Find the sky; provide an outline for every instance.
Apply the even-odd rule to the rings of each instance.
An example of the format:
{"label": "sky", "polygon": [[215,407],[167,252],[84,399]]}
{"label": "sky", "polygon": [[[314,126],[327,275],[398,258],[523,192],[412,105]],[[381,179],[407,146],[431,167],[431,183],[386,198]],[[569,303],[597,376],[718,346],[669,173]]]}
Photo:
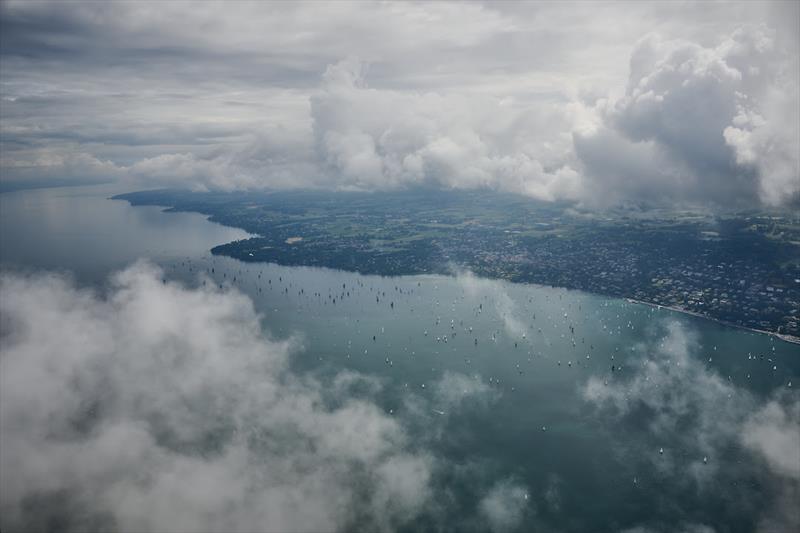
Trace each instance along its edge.
{"label": "sky", "polygon": [[[115,181],[134,189],[169,187],[222,191],[297,188],[373,191],[413,187],[472,188],[520,193],[538,201],[571,201],[592,209],[636,202],[746,207],[800,207],[800,66],[800,4],[796,2],[468,2],[84,2],[0,1],[0,190]],[[446,481],[475,487],[480,496],[472,513],[462,517],[465,530],[508,532],[531,520],[531,508],[559,505],[559,479],[553,478],[542,496],[514,477],[490,476],[478,464],[466,469],[441,456],[402,419],[380,408],[381,380],[345,369],[324,379],[292,373],[290,359],[303,350],[301,335],[280,341],[269,334],[251,299],[233,288],[191,287],[167,280],[159,267],[144,261],[115,273],[102,291],[79,286],[65,274],[0,272],[0,436],[0,525],[9,529],[52,528],[42,507],[69,518],[58,530],[253,531],[268,523],[280,531],[395,530],[424,515],[448,524]],[[702,364],[692,329],[668,322],[649,335],[645,361],[625,388],[590,377],[578,391],[588,407],[611,426],[629,424],[631,398],[655,414],[634,451],[677,431],[688,408],[697,415],[682,436],[691,458],[665,455],[652,466],[697,491],[714,490],[722,473],[692,458],[735,444],[749,450],[779,498],[757,513],[760,532],[798,528],[800,402],[784,390],[758,399]],[[482,377],[447,373],[430,385],[432,400],[412,396],[402,408],[421,420],[432,408],[488,410],[498,398]],[[459,279],[467,291],[492,293],[509,335],[519,335],[523,324],[511,298],[497,284],[465,274]],[[687,523],[680,531],[713,532],[707,524]],[[627,533],[664,531],[646,524]]]}
{"label": "sky", "polygon": [[566,200],[600,206],[630,202],[703,203],[743,207],[796,205],[800,198],[800,105],[798,96],[800,13],[797,2],[444,3],[338,2],[24,2],[11,0],[0,6],[1,180],[2,189],[112,180],[131,182],[132,188],[173,186],[212,190],[312,187],[334,189],[379,190],[408,187],[483,188],[521,193],[543,201]]}

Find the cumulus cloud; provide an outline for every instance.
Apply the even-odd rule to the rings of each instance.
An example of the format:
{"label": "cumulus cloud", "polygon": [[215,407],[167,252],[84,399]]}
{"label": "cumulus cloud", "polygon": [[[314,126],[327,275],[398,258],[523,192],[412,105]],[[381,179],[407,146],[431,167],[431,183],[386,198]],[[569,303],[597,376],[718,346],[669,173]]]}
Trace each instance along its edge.
{"label": "cumulus cloud", "polygon": [[778,205],[789,202],[797,203],[800,192],[800,168],[798,164],[798,154],[800,146],[800,100],[795,76],[794,81],[788,81],[785,87],[772,87],[764,96],[763,104],[756,106],[750,105],[746,98],[741,98],[742,102],[737,105],[737,114],[723,132],[726,144],[733,148],[738,166],[752,168],[760,177],[759,194],[764,202],[771,205]]}
{"label": "cumulus cloud", "polygon": [[[365,65],[357,59],[351,58],[328,67],[323,78],[323,89],[311,98],[311,112],[314,125],[315,146],[330,175],[339,176],[345,185],[361,188],[387,188],[412,185],[432,185],[449,188],[492,188],[521,193],[548,200],[574,195],[578,177],[565,158],[568,152],[528,142],[536,125],[561,119],[565,125],[567,119],[555,116],[558,110],[552,110],[553,117],[537,116],[534,110],[524,110],[505,104],[500,98],[478,95],[402,92],[368,87],[364,77]],[[554,146],[560,143],[557,135],[551,139]]]}
{"label": "cumulus cloud", "polygon": [[102,6],[87,2],[66,10],[58,3],[4,2],[0,14],[3,20],[3,117],[0,133],[3,155],[0,187],[21,187],[60,181],[128,180],[132,187],[174,186],[217,190],[304,187],[375,190],[409,187],[484,188],[524,194],[542,200],[568,200],[599,207],[630,201],[708,203],[731,205],[796,205],[799,200],[798,7],[793,3],[722,3],[704,6],[650,4],[597,6],[590,15],[568,5],[452,4],[338,3],[323,7],[306,4],[170,4],[168,14],[154,19],[148,6],[127,3]]}
{"label": "cumulus cloud", "polygon": [[629,198],[647,200],[666,197],[673,201],[706,201],[751,204],[759,201],[774,205],[796,201],[800,193],[799,152],[797,117],[799,99],[796,61],[786,59],[786,48],[777,49],[774,30],[762,25],[741,27],[712,47],[685,40],[667,40],[655,34],[648,34],[636,44],[630,57],[630,72],[624,97],[600,105],[603,121],[598,130],[587,135],[576,135],[575,146],[587,177],[585,182],[592,191],[610,191],[610,201]]}
{"label": "cumulus cloud", "polygon": [[413,451],[404,426],[369,400],[342,394],[358,377],[342,375],[331,388],[312,378],[299,378],[288,371],[288,360],[297,341],[276,341],[265,336],[249,299],[235,292],[188,288],[161,280],[161,271],[141,262],[115,275],[104,296],[77,287],[55,275],[23,278],[4,274],[0,283],[0,341],[3,345],[0,360],[0,451],[2,527],[9,530],[54,527],[63,530],[210,531],[327,531],[358,527],[382,531],[407,522],[425,510],[432,490],[433,458],[423,450]]}
{"label": "cumulus cloud", "polygon": [[[310,132],[303,128],[286,136],[262,135],[239,148],[221,150],[201,156],[191,153],[170,153],[140,160],[127,167],[113,169],[134,183],[178,185],[212,189],[255,189],[267,187],[316,187],[353,190],[387,190],[417,186],[447,188],[483,188],[524,194],[541,200],[574,199],[578,195],[579,176],[571,166],[569,130],[574,119],[568,106],[548,108],[520,108],[498,97],[458,93],[418,92],[370,88],[366,80],[367,64],[354,56],[328,66],[321,78],[320,87],[309,96],[309,115],[297,119],[311,124]],[[540,130],[544,123],[558,131],[555,136]]]}

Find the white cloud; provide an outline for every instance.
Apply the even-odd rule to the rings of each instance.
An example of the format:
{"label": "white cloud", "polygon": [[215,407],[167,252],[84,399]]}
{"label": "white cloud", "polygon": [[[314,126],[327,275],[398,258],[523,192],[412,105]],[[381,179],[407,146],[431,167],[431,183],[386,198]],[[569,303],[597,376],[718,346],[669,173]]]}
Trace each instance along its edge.
{"label": "white cloud", "polygon": [[784,391],[777,394],[747,418],[740,427],[739,440],[747,448],[765,461],[768,470],[772,475],[770,486],[776,492],[776,497],[762,515],[758,524],[758,533],[769,533],[781,531],[795,531],[800,529],[800,509],[797,504],[800,494],[800,397]]}
{"label": "white cloud", "polygon": [[765,26],[744,25],[712,47],[685,40],[666,40],[654,34],[647,35],[636,44],[631,55],[629,79],[624,96],[602,106],[604,125],[596,133],[576,138],[576,145],[590,191],[599,191],[609,186],[612,195],[653,201],[660,196],[683,202],[711,201],[751,204],[756,201],[777,205],[797,200],[800,188],[797,112],[798,100],[797,67],[784,56],[785,49],[776,49],[775,32]]}
{"label": "white cloud", "polygon": [[[797,481],[800,474],[800,401],[794,392],[781,387],[764,400],[725,379],[698,358],[698,339],[695,333],[679,322],[668,322],[664,336],[651,346],[644,347],[650,354],[640,362],[629,361],[621,375],[589,378],[582,389],[585,400],[597,407],[599,416],[607,417],[610,423],[646,429],[635,437],[627,437],[624,445],[627,454],[645,458],[655,471],[702,493],[713,490],[732,472],[718,469],[718,455],[742,444],[757,457],[763,459],[768,468],[754,472],[774,495],[766,509],[754,509],[761,517],[759,531],[790,531],[800,526],[800,516],[795,505],[788,504],[799,492]],[[669,528],[654,527],[654,531],[673,531]],[[742,501],[740,505],[751,505],[750,501]]]}
{"label": "white cloud", "polygon": [[487,523],[489,531],[501,533],[515,530],[520,526],[522,521],[529,509],[529,497],[526,488],[512,479],[508,479],[499,482],[493,486],[479,504],[480,511]]}
{"label": "white cloud", "polygon": [[[568,147],[562,142],[561,149],[546,149],[541,142],[529,142],[534,125],[544,120],[562,121],[562,132],[570,127],[565,114],[557,119],[557,108],[550,109],[551,117],[508,104],[500,98],[462,93],[441,94],[433,92],[423,93],[369,88],[364,77],[365,65],[354,57],[328,67],[324,76],[322,89],[311,98],[311,114],[314,126],[315,146],[325,166],[324,172],[342,186],[371,189],[425,184],[448,188],[492,188],[526,194],[545,200],[574,196],[578,177],[566,160]],[[557,136],[551,139],[552,147],[560,144]]]}
{"label": "white cloud", "polygon": [[[586,382],[583,393],[585,399],[599,407],[601,412],[644,429],[646,438],[641,442],[630,443],[637,448],[635,453],[647,458],[652,466],[665,475],[678,476],[681,482],[688,482],[700,490],[706,490],[716,471],[718,463],[712,459],[726,443],[736,439],[743,414],[750,409],[753,401],[747,392],[733,386],[694,357],[694,350],[697,342],[696,335],[677,321],[666,324],[666,334],[655,347],[649,347],[650,355],[626,370],[632,373],[630,380],[613,376],[593,376]],[[712,457],[710,464],[703,461],[704,457]]]}
{"label": "white cloud", "polygon": [[[296,378],[286,369],[293,343],[266,338],[250,301],[241,294],[162,283],[159,270],[141,262],[116,275],[106,297],[76,287],[58,276],[25,278],[3,275],[0,287],[2,357],[0,361],[0,449],[2,529],[30,528],[54,519],[61,529],[80,530],[93,527],[143,531],[327,531],[359,526],[377,530],[389,529],[416,517],[428,504],[434,460],[424,451],[411,452],[404,426],[368,400],[342,395],[334,407],[326,407],[331,390],[315,380]],[[31,501],[39,501],[36,514],[29,513]],[[339,385],[354,380],[345,375]]]}
{"label": "white cloud", "polygon": [[488,304],[492,304],[494,311],[503,324],[507,334],[514,339],[520,339],[527,334],[528,329],[522,319],[521,314],[516,303],[511,297],[506,289],[504,282],[475,276],[471,271],[455,271],[456,280],[470,298],[475,301],[481,300],[481,304],[486,300],[488,310]]}
{"label": "white cloud", "polygon": [[759,194],[764,202],[771,205],[778,205],[790,200],[796,201],[800,195],[800,169],[798,161],[800,149],[800,99],[798,95],[797,77],[792,81],[788,81],[779,87],[771,87],[764,96],[760,106],[750,106],[746,98],[742,98],[738,106],[738,112],[731,125],[726,127],[723,132],[726,143],[734,149],[737,165],[754,168],[760,177]]}
{"label": "white cloud", "polygon": [[715,443],[707,440],[736,430],[728,427],[732,414],[738,414],[742,408],[741,401],[746,403],[750,399],[742,399],[739,391],[717,374],[709,370],[692,355],[697,342],[696,335],[678,322],[671,322],[666,325],[666,334],[652,351],[651,357],[642,360],[629,370],[634,371],[631,381],[609,381],[607,377],[593,376],[587,382],[583,391],[585,399],[623,416],[644,405],[650,414],[646,421],[647,429],[659,436],[679,435],[678,423],[690,421],[697,430],[690,433],[687,437],[701,453],[712,453]]}
{"label": "white cloud", "polygon": [[755,413],[749,417],[742,427],[741,436],[742,441],[747,447],[760,454],[767,462],[772,470],[786,477],[800,480],[800,401],[796,397],[793,403],[790,399],[784,401],[772,400]]}
{"label": "white cloud", "polygon": [[[603,5],[587,12],[569,5],[346,3],[328,5],[173,3],[157,17],[149,6],[135,3],[114,5],[7,2],[3,6],[3,68],[2,184],[20,186],[63,180],[128,179],[132,186],[184,186],[196,189],[241,189],[302,187],[384,189],[425,185],[447,188],[488,188],[519,193],[543,200],[575,200],[599,206],[629,201],[788,205],[798,201],[798,10],[794,3],[717,3],[701,8],[684,4]],[[40,159],[62,163],[41,166]]]}

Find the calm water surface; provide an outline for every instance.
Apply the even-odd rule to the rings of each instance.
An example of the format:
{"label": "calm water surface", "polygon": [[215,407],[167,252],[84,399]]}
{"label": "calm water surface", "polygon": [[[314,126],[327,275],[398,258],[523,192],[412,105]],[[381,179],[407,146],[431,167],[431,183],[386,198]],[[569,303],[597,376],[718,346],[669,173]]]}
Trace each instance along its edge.
{"label": "calm water surface", "polygon": [[141,257],[145,257],[160,261],[204,253],[217,244],[247,237],[247,232],[207,222],[205,216],[192,213],[180,213],[165,215],[162,208],[153,206],[133,208],[125,202],[106,200],[111,196],[124,192],[118,186],[105,185],[88,187],[70,187],[11,192],[0,194],[0,263],[4,268],[19,269],[34,268],[71,271],[81,281],[88,283],[101,281],[109,272],[123,267]]}
{"label": "calm water surface", "polygon": [[[108,273],[144,256],[162,265],[168,278],[237,288],[252,297],[273,337],[296,337],[302,345],[293,362],[298,373],[331,374],[350,368],[379,378],[385,385],[378,402],[388,413],[401,418],[418,441],[466,470],[475,465],[496,478],[513,478],[528,489],[531,501],[523,530],[566,531],[620,531],[642,524],[680,525],[707,524],[719,531],[751,531],[781,493],[780,482],[764,474],[764,464],[726,432],[726,420],[748,417],[750,410],[777,396],[796,400],[800,379],[800,348],[777,339],[656,308],[564,289],[482,280],[468,275],[385,278],[324,269],[243,263],[209,254],[211,246],[247,236],[244,232],[210,223],[202,215],[162,212],[161,208],[139,207],[105,199],[118,191],[106,186],[14,192],[0,195],[0,264],[11,270],[55,269],[72,271],[80,284],[102,284]],[[447,373],[475,377],[491,389],[481,400],[455,407],[436,394],[435,386]],[[452,474],[450,511],[455,515],[475,507],[479,491]],[[662,428],[652,421],[667,420]]]}

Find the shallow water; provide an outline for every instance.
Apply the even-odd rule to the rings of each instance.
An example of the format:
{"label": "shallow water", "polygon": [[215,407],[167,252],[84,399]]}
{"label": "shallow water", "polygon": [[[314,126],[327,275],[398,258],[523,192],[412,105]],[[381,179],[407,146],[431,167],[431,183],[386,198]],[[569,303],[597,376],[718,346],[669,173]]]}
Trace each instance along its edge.
{"label": "shallow water", "polygon": [[[234,288],[248,294],[263,317],[264,326],[274,337],[298,339],[293,365],[298,374],[332,375],[346,368],[376,377],[384,384],[377,401],[387,412],[402,419],[414,438],[449,463],[481,470],[486,477],[514,480],[527,491],[523,530],[616,531],[643,525],[708,524],[722,531],[751,531],[780,495],[781,480],[765,474],[762,460],[743,447],[735,432],[728,436],[725,423],[739,423],[776,394],[795,402],[800,381],[800,347],[769,336],[737,329],[675,312],[565,289],[483,280],[469,275],[386,278],[325,269],[242,263],[207,252],[213,245],[245,237],[244,231],[218,226],[195,214],[163,212],[161,208],[139,207],[105,199],[118,191],[105,186],[15,192],[0,195],[0,265],[11,270],[59,269],[71,271],[81,284],[101,285],[109,273],[145,256],[163,267],[167,278]],[[486,389],[461,405],[449,401],[436,386],[447,375],[467,375]],[[480,490],[449,473],[451,524],[476,505]]]}

